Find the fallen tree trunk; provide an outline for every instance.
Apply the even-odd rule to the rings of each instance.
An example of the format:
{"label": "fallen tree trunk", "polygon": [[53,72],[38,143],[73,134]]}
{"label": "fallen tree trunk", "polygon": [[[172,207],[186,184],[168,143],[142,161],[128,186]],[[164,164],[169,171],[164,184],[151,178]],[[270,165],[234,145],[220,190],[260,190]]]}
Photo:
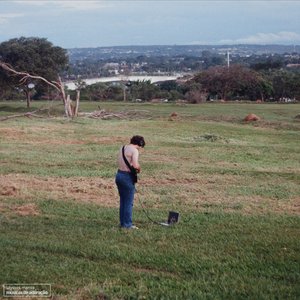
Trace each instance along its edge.
{"label": "fallen tree trunk", "polygon": [[35,114],[38,112],[49,110],[50,109],[40,109],[36,110],[32,112],[28,112],[21,114],[12,115],[4,117],[2,117],[1,116],[0,121],[3,121],[15,118],[24,117],[30,117],[43,118],[45,117]]}
{"label": "fallen tree trunk", "polygon": [[102,120],[114,118],[123,119],[127,119],[146,118],[150,119],[151,118],[148,111],[141,111],[135,110],[131,111],[111,112],[109,112],[104,109],[102,109],[95,111],[86,113],[88,112],[79,113],[78,115],[80,116],[84,116],[89,118],[98,119],[104,119]]}

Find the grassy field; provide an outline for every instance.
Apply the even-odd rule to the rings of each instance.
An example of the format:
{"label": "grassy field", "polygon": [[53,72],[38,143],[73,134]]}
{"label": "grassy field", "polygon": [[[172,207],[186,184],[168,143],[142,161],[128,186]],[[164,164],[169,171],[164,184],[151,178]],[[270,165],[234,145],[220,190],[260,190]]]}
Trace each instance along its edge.
{"label": "grassy field", "polygon": [[[50,106],[49,115],[45,112],[42,118],[19,117],[0,122],[0,236],[1,284],[51,283],[53,299],[263,299],[300,299],[300,123],[300,105],[221,103],[195,105],[102,103],[88,102],[81,104],[81,112],[90,112],[101,109],[114,113],[126,112],[126,118],[92,119],[82,115],[74,120],[68,120],[62,117],[63,108],[55,103],[35,102],[31,110]],[[141,229],[129,231],[120,230],[118,226],[118,195],[114,183],[117,150],[136,133],[145,136],[146,146],[140,157],[142,171],[137,188],[134,210],[134,223]],[[22,102],[0,102],[0,118],[29,111]],[[155,221],[165,221],[170,210],[178,211],[181,217],[180,222],[172,227],[164,227],[151,223],[144,211]],[[262,120],[252,123],[244,123],[243,118],[250,113],[256,113]]]}

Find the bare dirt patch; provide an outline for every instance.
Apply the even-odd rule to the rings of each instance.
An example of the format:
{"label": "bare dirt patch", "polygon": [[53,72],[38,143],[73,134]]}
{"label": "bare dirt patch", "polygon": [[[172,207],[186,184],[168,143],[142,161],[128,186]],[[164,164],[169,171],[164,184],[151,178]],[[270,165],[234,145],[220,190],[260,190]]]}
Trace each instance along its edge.
{"label": "bare dirt patch", "polygon": [[11,140],[18,140],[24,137],[25,130],[10,128],[0,128],[0,135],[7,138],[7,139],[9,138]]}
{"label": "bare dirt patch", "polygon": [[244,119],[244,121],[249,122],[255,121],[259,121],[261,118],[258,116],[252,113],[250,114],[248,114]]}
{"label": "bare dirt patch", "polygon": [[32,203],[28,203],[20,205],[18,205],[7,203],[0,203],[0,211],[1,213],[5,213],[10,215],[12,214],[16,214],[22,216],[36,216],[40,214],[39,210],[36,204]]}
{"label": "bare dirt patch", "polygon": [[18,215],[25,216],[32,216],[39,215],[39,211],[37,206],[35,205],[37,204],[28,203],[30,204],[19,205],[21,206],[15,206],[14,209]]}
{"label": "bare dirt patch", "polygon": [[2,186],[2,188],[0,192],[0,195],[5,196],[13,196],[17,194],[17,187],[16,187],[13,185],[9,185],[7,186]]}

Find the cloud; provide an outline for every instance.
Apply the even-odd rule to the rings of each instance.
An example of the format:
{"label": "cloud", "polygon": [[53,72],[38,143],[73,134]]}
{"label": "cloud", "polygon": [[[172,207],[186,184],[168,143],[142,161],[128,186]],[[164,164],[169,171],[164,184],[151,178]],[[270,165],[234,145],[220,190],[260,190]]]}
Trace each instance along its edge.
{"label": "cloud", "polygon": [[300,34],[294,32],[280,31],[282,32],[274,33],[257,33],[256,35],[252,35],[247,37],[233,40],[231,39],[225,39],[218,42],[220,44],[284,44],[282,43],[288,44],[300,42]]}
{"label": "cloud", "polygon": [[61,2],[56,2],[56,4],[63,8],[73,10],[95,10],[104,8],[108,6],[108,4],[103,1],[59,1]]}
{"label": "cloud", "polygon": [[19,0],[21,1],[11,1],[14,3],[25,5],[41,6],[42,6],[49,1],[32,1],[28,0],[30,1],[24,0],[25,1]]}
{"label": "cloud", "polygon": [[108,7],[109,5],[107,1],[76,1],[63,0],[47,1],[49,0],[43,1],[39,0],[35,1],[26,0],[24,1],[13,1],[16,3],[24,5],[33,6],[49,6],[54,7],[54,6],[58,7],[62,9],[69,10],[83,11],[96,10],[101,9],[105,7]]}
{"label": "cloud", "polygon": [[2,24],[6,23],[11,19],[18,18],[23,16],[23,14],[19,13],[7,13],[3,14],[0,14],[0,24]]}
{"label": "cloud", "polygon": [[211,41],[205,40],[194,40],[196,41],[187,42],[183,44],[192,45],[215,45],[216,43]]}

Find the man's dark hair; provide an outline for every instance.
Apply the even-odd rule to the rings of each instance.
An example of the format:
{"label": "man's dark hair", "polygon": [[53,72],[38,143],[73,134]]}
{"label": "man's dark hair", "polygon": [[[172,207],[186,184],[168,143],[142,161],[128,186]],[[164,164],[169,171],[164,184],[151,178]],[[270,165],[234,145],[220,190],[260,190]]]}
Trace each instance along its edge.
{"label": "man's dark hair", "polygon": [[143,148],[145,145],[145,141],[143,137],[138,135],[134,136],[133,136],[130,141],[131,144],[136,145],[137,145]]}

